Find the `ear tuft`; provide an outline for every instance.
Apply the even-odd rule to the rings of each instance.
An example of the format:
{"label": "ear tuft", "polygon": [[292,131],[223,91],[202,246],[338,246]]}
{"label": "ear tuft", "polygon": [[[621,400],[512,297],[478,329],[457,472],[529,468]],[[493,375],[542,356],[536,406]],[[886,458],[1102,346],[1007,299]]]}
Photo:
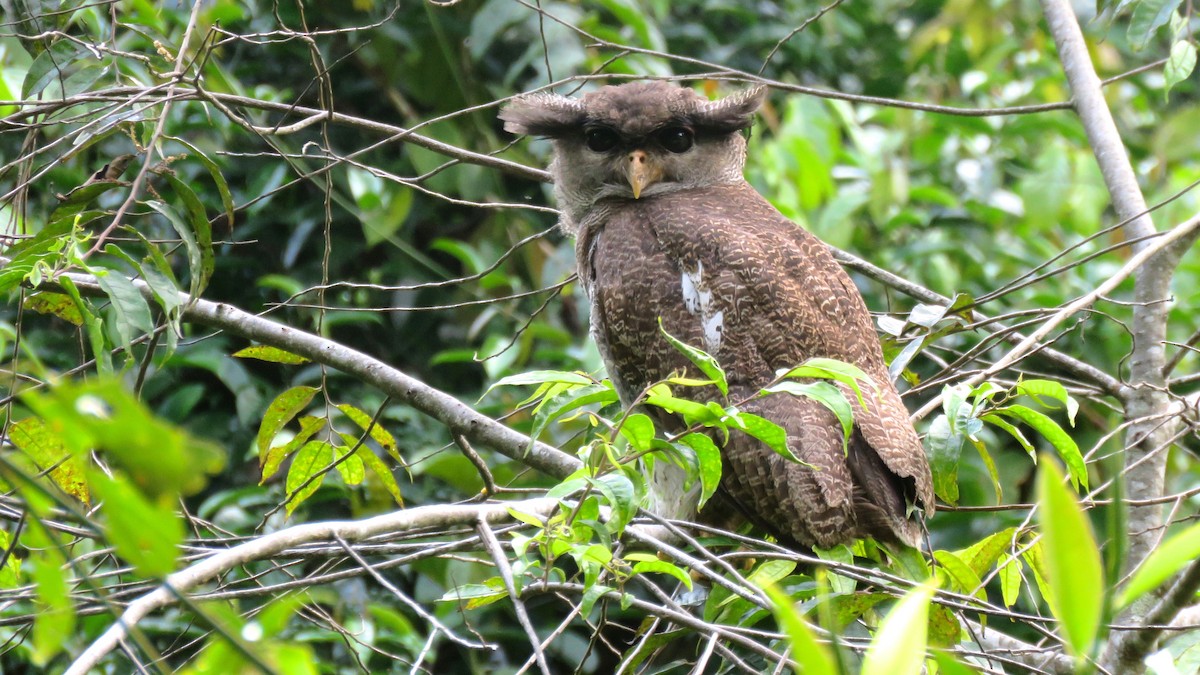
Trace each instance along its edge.
{"label": "ear tuft", "polygon": [[516,134],[558,137],[580,130],[586,119],[585,109],[580,101],[553,93],[537,93],[519,97],[504,106],[498,116],[505,122],[505,130]]}
{"label": "ear tuft", "polygon": [[760,85],[702,105],[696,120],[697,126],[722,133],[730,133],[747,128],[752,124],[754,114],[763,103],[767,93],[767,87]]}

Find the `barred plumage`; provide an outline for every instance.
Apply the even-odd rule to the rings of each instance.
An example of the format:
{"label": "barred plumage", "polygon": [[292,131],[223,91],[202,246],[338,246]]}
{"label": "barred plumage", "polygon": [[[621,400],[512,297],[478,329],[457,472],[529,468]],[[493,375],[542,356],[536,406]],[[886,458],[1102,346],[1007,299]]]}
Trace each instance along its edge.
{"label": "barred plumage", "polygon": [[[668,332],[713,354],[727,371],[731,400],[750,399],[741,407],[784,426],[791,450],[812,467],[790,462],[749,436],[734,433],[723,450],[724,468],[719,501],[734,508],[761,529],[794,544],[827,547],[861,537],[917,545],[920,517],[934,508],[929,466],[900,397],[890,382],[867,308],[851,280],[834,260],[827,246],[780,214],[741,178],[746,146],[740,130],[747,127],[765,92],[758,88],[711,103],[689,90],[658,81],[602,88],[577,100],[543,94],[515,100],[501,114],[509,131],[550,136],[555,142],[554,174],[564,230],[575,236],[580,279],[591,301],[593,333],[617,390],[627,402],[647,385],[673,372],[695,369],[660,335],[659,318]],[[752,398],[779,371],[814,357],[834,358],[857,365],[875,380],[881,396],[868,395],[865,410],[854,400],[855,426],[847,453],[838,419],[818,402],[783,394]],[[684,493],[679,470],[665,462],[655,464],[656,509],[667,517],[695,517],[696,490]],[[726,515],[710,505],[700,518],[725,521]],[[699,389],[688,395],[715,397],[715,391]]]}

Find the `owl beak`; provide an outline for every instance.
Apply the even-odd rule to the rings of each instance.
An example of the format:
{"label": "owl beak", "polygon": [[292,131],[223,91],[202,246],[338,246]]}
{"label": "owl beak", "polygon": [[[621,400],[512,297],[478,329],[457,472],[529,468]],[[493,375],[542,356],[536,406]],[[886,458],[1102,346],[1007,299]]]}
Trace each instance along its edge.
{"label": "owl beak", "polygon": [[662,167],[656,162],[643,150],[635,150],[629,154],[626,160],[626,173],[635,199],[640,198],[641,193],[649,186],[662,178]]}

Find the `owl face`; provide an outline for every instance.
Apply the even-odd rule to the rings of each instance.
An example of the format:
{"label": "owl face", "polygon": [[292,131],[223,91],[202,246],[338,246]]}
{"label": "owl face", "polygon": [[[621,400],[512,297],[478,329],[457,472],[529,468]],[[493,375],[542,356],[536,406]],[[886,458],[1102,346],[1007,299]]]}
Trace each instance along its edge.
{"label": "owl face", "polygon": [[550,167],[558,200],[569,222],[578,223],[592,209],[606,200],[632,200],[652,197],[657,194],[741,180],[746,145],[740,131],[750,125],[754,111],[761,105],[766,89],[759,87],[716,101],[709,101],[691,90],[667,83],[654,81],[604,87],[577,100],[553,94],[537,94],[516,99],[499,114],[509,132],[545,136],[554,140],[554,159]]}

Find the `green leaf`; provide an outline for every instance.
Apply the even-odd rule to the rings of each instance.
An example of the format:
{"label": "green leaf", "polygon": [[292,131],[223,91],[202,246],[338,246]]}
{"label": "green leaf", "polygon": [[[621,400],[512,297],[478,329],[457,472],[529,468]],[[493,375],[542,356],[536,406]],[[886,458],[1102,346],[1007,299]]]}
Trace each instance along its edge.
{"label": "green leaf", "polygon": [[1187,40],[1178,40],[1172,46],[1169,57],[1164,69],[1164,94],[1168,94],[1175,85],[1187,79],[1192,73],[1195,68],[1197,60],[1197,50],[1195,45]]}
{"label": "green leaf", "polygon": [[285,459],[298,449],[319,431],[325,428],[327,424],[327,419],[323,417],[309,416],[300,417],[301,430],[287,444],[271,447],[265,455],[260,455],[261,473],[260,485],[264,484],[274,474]]}
{"label": "green leaf", "polygon": [[369,436],[385,450],[392,459],[402,466],[408,466],[399,453],[397,442],[392,434],[377,421],[372,425],[373,418],[364,411],[350,404],[336,404],[337,409],[364,431],[370,429]]}
{"label": "green leaf", "polygon": [[115,317],[114,329],[120,337],[122,346],[129,350],[133,340],[141,335],[153,332],[154,324],[148,304],[142,295],[128,278],[118,271],[97,267],[92,270],[98,283],[109,298]]}
{"label": "green leaf", "polygon": [[717,387],[723,396],[728,396],[728,387],[725,372],[715,358],[703,351],[682,342],[667,332],[663,325],[661,317],[659,317],[658,322],[660,332],[673,347],[685,356],[703,372]]}
{"label": "green leaf", "polygon": [[772,609],[777,621],[787,634],[791,647],[791,655],[797,661],[796,673],[806,675],[838,675],[839,671],[836,662],[827,645],[816,640],[813,630],[796,609],[790,597],[775,587],[769,586],[764,588],[772,602]]}
{"label": "green leaf", "polygon": [[498,577],[484,584],[465,584],[446,592],[443,596],[438,599],[439,602],[462,602],[465,609],[474,609],[488,605],[507,597],[507,591],[503,588],[503,583]]}
{"label": "green leaf", "polygon": [[1200,558],[1200,522],[1173,535],[1149,554],[1122,591],[1118,603],[1118,608],[1124,608],[1143,594],[1161,585],[1186,565]]}
{"label": "green leaf", "polygon": [[976,573],[959,556],[949,551],[939,550],[934,552],[934,557],[953,582],[953,584],[961,593],[973,595],[977,598],[986,602],[986,595],[980,575]]}
{"label": "green leaf", "polygon": [[1100,626],[1105,586],[1100,554],[1089,521],[1071,493],[1062,483],[1062,474],[1053,460],[1043,456],[1039,464],[1038,487],[1039,504],[1038,515],[1042,531],[1041,543],[1045,558],[1047,581],[1052,600],[1050,607],[1061,622],[1068,649],[1078,658],[1083,658],[1090,653]]}
{"label": "green leaf", "polygon": [[[200,257],[200,265],[191,267],[193,297],[206,288],[215,268],[215,261],[212,243],[211,227],[204,205],[189,184],[178,178],[174,171],[165,169],[154,172],[169,182],[184,206]],[[172,220],[172,224],[178,228],[178,224]]]}
{"label": "green leaf", "polygon": [[666,561],[658,560],[648,560],[635,563],[632,567],[632,574],[660,573],[669,575],[680,581],[688,590],[692,590],[692,580],[685,570],[674,564]]}
{"label": "green leaf", "polygon": [[308,406],[318,389],[313,387],[303,386],[298,386],[289,389],[278,395],[268,407],[257,435],[257,442],[260,458],[265,457],[275,436],[298,414]]}
{"label": "green leaf", "polygon": [[926,436],[926,441],[934,483],[933,487],[937,496],[952,506],[958,503],[959,496],[957,472],[963,443],[966,439],[964,435],[953,430],[945,414],[940,414],[932,421]]}
{"label": "green leaf", "polygon": [[655,429],[653,421],[645,414],[637,413],[628,416],[621,425],[620,433],[629,443],[634,450],[645,451],[649,449],[655,437]]}
{"label": "green leaf", "polygon": [[857,396],[860,404],[866,408],[859,382],[867,382],[874,391],[878,392],[878,384],[867,374],[855,365],[834,359],[822,358],[813,358],[798,366],[786,372],[777,373],[777,377],[781,376],[788,379],[805,378],[831,379],[842,383],[849,387]]}
{"label": "green leaf", "polygon": [[1014,538],[1018,530],[1014,527],[1002,530],[991,535],[967,548],[956,551],[955,555],[967,563],[977,577],[982,578],[985,573],[999,558],[1006,551],[1014,544]]}
{"label": "green leaf", "polygon": [[1054,408],[1042,399],[1048,396],[1064,406],[1067,410],[1069,422],[1073,427],[1078,409],[1078,402],[1072,397],[1061,383],[1051,380],[1033,379],[1019,381],[1013,389],[1014,393],[1027,395],[1033,398],[1041,405]]}
{"label": "green leaf", "polygon": [[616,402],[618,397],[611,384],[606,382],[602,384],[591,384],[567,391],[552,400],[535,415],[533,428],[530,435],[532,439],[537,439],[548,425],[552,421],[567,413],[587,405],[598,403],[604,405]]}
{"label": "green leaf", "polygon": [[253,345],[234,352],[232,356],[238,358],[250,358],[270,362],[288,365],[296,365],[310,363],[310,359],[270,345]]}
{"label": "green leaf", "polygon": [[1136,52],[1143,49],[1158,29],[1167,23],[1183,0],[1140,0],[1133,10],[1127,34],[1130,45]]}
{"label": "green leaf", "polygon": [[213,263],[211,246],[206,250],[201,247],[194,232],[171,205],[157,200],[149,200],[144,203],[165,217],[180,237],[188,254],[190,274],[189,294],[193,297],[198,297],[206,284],[208,276],[205,272],[206,268],[211,275],[211,267]]}
{"label": "green leaf", "polygon": [[1006,608],[1011,607],[1017,601],[1022,583],[1021,570],[1022,565],[1019,559],[1011,559],[1003,566],[999,568],[998,572],[1001,587],[1002,599]]}
{"label": "green leaf", "polygon": [[706,433],[694,432],[681,437],[678,442],[687,446],[693,451],[696,457],[701,488],[701,493],[697,507],[702,509],[718,488],[722,472],[722,464],[720,450],[713,440]]}
{"label": "green leaf", "polygon": [[787,431],[777,424],[760,416],[745,412],[738,412],[732,416],[737,420],[739,429],[745,433],[761,441],[778,454],[793,462],[807,466],[811,466],[794,454],[788,444]]}
{"label": "green leaf", "polygon": [[618,530],[622,529],[637,513],[636,492],[631,480],[622,473],[618,472],[613,472],[604,475],[597,479],[589,479],[590,483],[604,494],[612,510],[612,523]]}
{"label": "green leaf", "polygon": [[549,370],[538,370],[504,377],[494,383],[485,391],[485,395],[500,386],[521,386],[546,383],[561,383],[582,386],[595,384],[594,380],[580,373]]}
{"label": "green leaf", "polygon": [[140,575],[159,579],[174,570],[179,547],[185,535],[183,524],[175,512],[172,500],[162,499],[152,502],[124,478],[110,478],[96,471],[91,484],[103,503],[102,510],[105,536],[121,557],[133,565]]}
{"label": "green leaf", "polygon": [[837,418],[842,427],[844,439],[843,444],[843,450],[847,452],[847,444],[853,429],[853,412],[850,404],[843,392],[835,386],[827,382],[810,382],[802,383],[783,381],[762,391],[769,393],[786,393],[796,396],[807,397],[820,403],[830,410]]}
{"label": "green leaf", "polygon": [[35,586],[37,602],[32,632],[33,663],[43,665],[62,650],[63,644],[75,633],[76,617],[67,582],[67,568],[58,564],[54,558],[49,556],[36,556],[33,560],[32,580]]}
{"label": "green leaf", "polygon": [[200,161],[205,166],[217,187],[226,217],[228,227],[232,230],[235,220],[235,207],[230,189],[217,164],[198,148],[183,138],[175,137],[169,137],[173,141],[182,145],[191,151],[191,156]]}
{"label": "green leaf", "polygon": [[18,557],[13,551],[13,541],[9,533],[4,530],[0,530],[0,553],[9,552],[2,567],[0,567],[0,588],[5,589],[13,589],[19,584],[21,572],[21,562]]}
{"label": "green leaf", "polygon": [[404,507],[404,502],[401,490],[392,472],[382,460],[368,447],[361,446],[357,449],[356,454],[363,464],[380,482],[398,506]]}
{"label": "green leaf", "polygon": [[1087,469],[1077,444],[1059,425],[1046,415],[1021,405],[1010,405],[993,410],[983,417],[994,414],[1007,416],[1021,421],[1036,430],[1051,443],[1067,466],[1073,486],[1078,490],[1081,484],[1085,489],[1089,486]]}
{"label": "green leaf", "polygon": [[1036,460],[1036,450],[1025,437],[1023,433],[1016,427],[997,415],[983,414],[980,419],[1009,433],[1030,456]]}
{"label": "green leaf", "polygon": [[296,454],[289,469],[285,487],[287,494],[291,497],[286,506],[286,513],[290,516],[294,510],[318,489],[324,481],[325,474],[321,472],[328,467],[334,459],[332,445],[325,441],[309,441]]}
{"label": "green leaf", "polygon": [[90,503],[90,493],[84,473],[85,465],[79,457],[70,452],[60,438],[38,417],[31,417],[19,421],[9,427],[9,438],[13,444],[28,456],[41,471],[50,470],[49,476],[56,486],[64,492],[85,503]]}
{"label": "green leaf", "polygon": [[668,386],[664,384],[658,384],[649,389],[644,404],[656,407],[681,415],[687,425],[700,424],[707,426],[721,425],[724,415],[716,412],[707,405],[686,399],[675,397]]}
{"label": "green leaf", "polygon": [[888,614],[872,641],[864,658],[861,675],[919,675],[922,671],[927,640],[929,605],[936,588],[927,583],[911,589]]}

